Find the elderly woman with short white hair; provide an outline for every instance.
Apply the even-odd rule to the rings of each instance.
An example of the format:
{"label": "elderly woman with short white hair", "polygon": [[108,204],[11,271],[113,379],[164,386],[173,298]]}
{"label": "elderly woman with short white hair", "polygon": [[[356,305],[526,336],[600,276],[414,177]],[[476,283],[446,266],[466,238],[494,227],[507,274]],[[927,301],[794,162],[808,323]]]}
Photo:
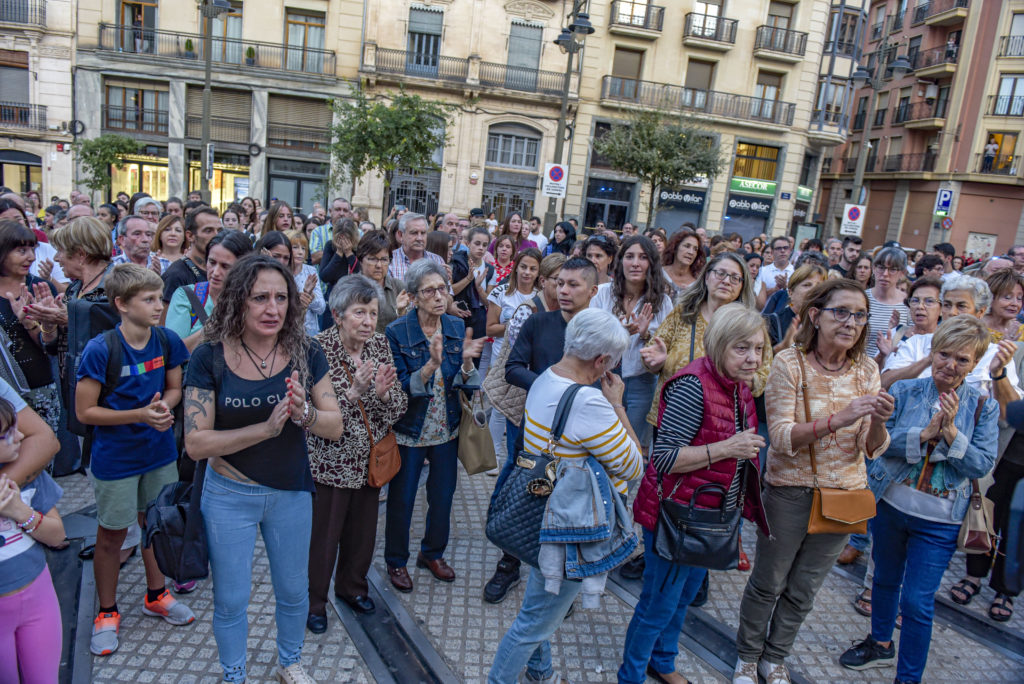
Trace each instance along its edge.
{"label": "elderly woman with short white hair", "polygon": [[[629,482],[641,476],[643,464],[638,439],[629,422],[622,400],[624,384],[621,378],[611,372],[621,358],[629,342],[629,334],[614,315],[601,309],[587,309],[575,315],[566,329],[562,358],[536,378],[528,394],[525,409],[524,452],[539,455],[545,449],[558,404],[565,393],[577,383],[582,386],[574,398],[562,437],[553,445],[554,455],[561,461],[594,458],[602,467],[615,491],[624,499]],[[582,586],[580,581],[562,581],[557,594],[546,591],[544,574],[535,569],[529,576],[520,612],[501,641],[488,677],[489,684],[509,684],[516,682],[525,666],[527,682],[556,682],[559,678],[552,665],[549,639],[560,625]],[[600,380],[601,390],[592,386]]]}

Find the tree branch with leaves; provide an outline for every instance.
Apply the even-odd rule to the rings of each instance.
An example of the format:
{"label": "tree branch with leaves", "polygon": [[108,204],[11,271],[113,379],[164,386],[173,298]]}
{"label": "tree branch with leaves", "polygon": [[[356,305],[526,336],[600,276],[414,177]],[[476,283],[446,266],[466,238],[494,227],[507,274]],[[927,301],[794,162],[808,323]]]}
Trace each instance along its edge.
{"label": "tree branch with leaves", "polygon": [[605,134],[593,141],[594,151],[605,159],[614,170],[636,177],[649,187],[648,226],[653,223],[656,193],[660,187],[677,187],[703,175],[713,179],[726,165],[714,133],[690,117],[663,110],[645,110],[633,113],[628,121],[613,124]]}
{"label": "tree branch with leaves", "polygon": [[105,199],[109,194],[111,179],[111,168],[123,169],[125,156],[138,153],[141,144],[133,139],[125,136],[113,134],[107,134],[97,137],[76,142],[74,146],[80,167],[84,175],[78,180],[92,191],[105,190]]}

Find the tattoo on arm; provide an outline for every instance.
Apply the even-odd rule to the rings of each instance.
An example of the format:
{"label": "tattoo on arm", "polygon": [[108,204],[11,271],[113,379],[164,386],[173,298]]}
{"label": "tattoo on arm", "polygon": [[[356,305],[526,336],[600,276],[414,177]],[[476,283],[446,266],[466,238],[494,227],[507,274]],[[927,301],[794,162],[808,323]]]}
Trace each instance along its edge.
{"label": "tattoo on arm", "polygon": [[184,403],[184,410],[185,432],[188,433],[200,430],[197,421],[201,414],[204,419],[209,417],[208,407],[212,407],[214,395],[213,390],[200,389],[193,387],[187,388]]}

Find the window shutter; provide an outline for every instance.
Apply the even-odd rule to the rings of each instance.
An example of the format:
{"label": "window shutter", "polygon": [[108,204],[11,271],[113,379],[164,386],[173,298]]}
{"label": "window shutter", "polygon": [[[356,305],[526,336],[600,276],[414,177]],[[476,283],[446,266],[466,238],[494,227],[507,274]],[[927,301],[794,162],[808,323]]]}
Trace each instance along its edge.
{"label": "window shutter", "polygon": [[[251,108],[252,96],[250,91],[231,90],[216,88],[212,90],[210,112],[211,117],[248,121],[251,117]],[[189,85],[187,92],[187,114],[191,116],[202,116],[202,86]]]}
{"label": "window shutter", "polygon": [[444,16],[443,11],[431,9],[412,7],[409,12],[409,22],[408,31],[411,33],[423,33],[437,35],[442,35],[443,21]]}
{"label": "window shutter", "polygon": [[539,68],[542,44],[542,27],[517,23],[512,23],[509,36],[508,59],[508,65],[533,69]]}
{"label": "window shutter", "polygon": [[29,73],[27,69],[4,66],[0,66],[0,90],[3,100],[19,104],[29,104]]}
{"label": "window shutter", "polygon": [[332,112],[326,101],[317,99],[269,95],[268,100],[268,123],[272,124],[291,125],[325,129],[331,126],[332,120]]}

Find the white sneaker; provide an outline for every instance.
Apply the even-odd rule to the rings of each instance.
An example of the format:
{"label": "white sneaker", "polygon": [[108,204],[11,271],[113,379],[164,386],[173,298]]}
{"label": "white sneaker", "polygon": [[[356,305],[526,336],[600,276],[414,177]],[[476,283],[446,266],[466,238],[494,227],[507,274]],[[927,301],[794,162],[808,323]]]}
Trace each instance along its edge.
{"label": "white sneaker", "polygon": [[276,673],[277,679],[280,684],[316,684],[316,680],[307,674],[299,663],[294,663],[286,668],[278,666]]}
{"label": "white sneaker", "polygon": [[738,659],[732,681],[733,684],[758,684],[758,667],[757,663],[748,663]]}
{"label": "white sneaker", "polygon": [[758,662],[757,670],[759,674],[764,677],[766,684],[792,684],[788,670],[784,664],[773,664],[763,659]]}

